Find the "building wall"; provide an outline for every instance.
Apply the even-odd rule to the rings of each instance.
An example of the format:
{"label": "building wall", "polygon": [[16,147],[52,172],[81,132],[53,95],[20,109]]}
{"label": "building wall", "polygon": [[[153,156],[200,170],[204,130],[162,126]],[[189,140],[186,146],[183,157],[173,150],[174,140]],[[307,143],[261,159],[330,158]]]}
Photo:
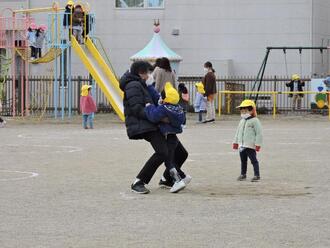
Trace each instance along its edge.
{"label": "building wall", "polygon": [[[313,46],[321,46],[330,47],[330,2],[322,0],[313,0],[313,25],[312,29],[313,37]],[[323,56],[319,51],[314,51],[313,56],[313,73],[317,75],[324,75],[329,73],[329,51],[327,50],[323,52]]]}
{"label": "building wall", "polygon": [[[144,47],[152,37],[153,19],[160,19],[161,25],[161,35],[165,43],[183,58],[179,74],[184,75],[198,75],[203,73],[203,63],[208,60],[212,62],[219,75],[256,75],[264,57],[267,46],[309,46],[318,44],[321,38],[329,39],[330,30],[327,22],[329,18],[326,14],[329,7],[325,0],[202,0],[165,0],[165,9],[115,9],[115,0],[88,0],[92,10],[96,15],[96,35],[100,37],[107,51],[118,74],[122,74],[130,65],[129,57]],[[266,74],[271,75],[286,75],[283,51],[272,51],[267,65]],[[320,66],[316,53],[313,53],[313,67],[311,63],[311,51],[304,51],[301,57],[302,61],[302,74],[308,75],[319,70]],[[287,55],[288,67],[288,74],[300,72],[300,60],[298,51],[288,51]],[[82,64],[74,57],[73,74],[86,74]],[[30,7],[49,6],[52,1],[48,0],[29,0]],[[31,73],[37,73],[51,69],[51,65],[46,65],[41,70],[39,66],[32,66]],[[45,15],[37,14],[36,18],[38,22],[45,22]],[[172,29],[179,29],[180,34],[176,36],[172,35]],[[59,1],[63,6],[66,1]]]}

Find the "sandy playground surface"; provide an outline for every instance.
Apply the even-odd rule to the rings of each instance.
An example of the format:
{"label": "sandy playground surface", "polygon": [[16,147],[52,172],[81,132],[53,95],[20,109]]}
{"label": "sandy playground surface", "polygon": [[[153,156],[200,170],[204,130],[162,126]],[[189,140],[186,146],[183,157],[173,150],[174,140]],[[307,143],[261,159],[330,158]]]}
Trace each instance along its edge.
{"label": "sandy playground surface", "polygon": [[[194,178],[191,183],[183,192],[172,194],[157,186],[163,167],[159,169],[149,185],[151,195],[138,195],[130,192],[130,184],[152,151],[148,143],[141,141],[129,141],[124,126],[112,115],[96,116],[95,130],[82,130],[79,118],[62,123],[50,120],[40,122],[36,121],[9,120],[6,128],[0,129],[0,220],[0,248],[21,247],[28,248],[55,247],[210,247],[330,247],[330,123],[326,117],[298,118],[283,118],[273,121],[269,118],[261,118],[264,130],[264,146],[259,154],[262,182],[256,183],[235,181],[240,172],[239,155],[230,149],[239,116],[218,121],[214,124],[197,125],[191,117],[188,127],[180,137],[190,154],[183,169]],[[248,178],[252,177],[252,165],[248,166]]]}

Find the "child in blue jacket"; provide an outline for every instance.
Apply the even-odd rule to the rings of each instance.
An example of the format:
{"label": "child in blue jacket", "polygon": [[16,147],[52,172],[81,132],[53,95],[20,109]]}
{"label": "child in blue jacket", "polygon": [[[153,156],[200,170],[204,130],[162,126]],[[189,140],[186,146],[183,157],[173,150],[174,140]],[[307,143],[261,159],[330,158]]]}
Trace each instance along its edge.
{"label": "child in blue jacket", "polygon": [[[165,83],[164,91],[161,93],[162,99],[162,104],[157,106],[154,104],[147,104],[145,111],[148,120],[154,123],[159,123],[159,127],[162,134],[166,136],[169,155],[167,161],[166,159],[165,164],[175,182],[170,192],[177,192],[182,189],[186,186],[185,182],[180,176],[174,165],[174,153],[176,148],[178,144],[178,138],[175,134],[182,133],[182,125],[185,120],[185,116],[183,108],[178,104],[180,98],[178,92],[175,90],[170,82]],[[152,89],[148,89],[149,91]]]}
{"label": "child in blue jacket", "polygon": [[195,84],[196,88],[196,95],[194,105],[194,109],[196,113],[199,113],[198,118],[198,123],[203,123],[203,113],[207,112],[206,111],[206,107],[207,97],[204,96],[205,92],[204,86],[203,83],[200,82]]}

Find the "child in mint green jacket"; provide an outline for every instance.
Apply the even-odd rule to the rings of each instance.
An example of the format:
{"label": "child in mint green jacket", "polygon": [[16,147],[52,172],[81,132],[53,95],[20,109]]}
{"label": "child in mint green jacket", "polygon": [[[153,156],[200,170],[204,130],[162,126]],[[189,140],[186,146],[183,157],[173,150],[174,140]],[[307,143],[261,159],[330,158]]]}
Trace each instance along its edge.
{"label": "child in mint green jacket", "polygon": [[241,120],[238,126],[233,144],[233,149],[239,149],[240,156],[241,162],[241,173],[237,180],[241,181],[246,180],[247,166],[248,157],[253,165],[254,171],[254,176],[251,181],[255,182],[260,180],[259,163],[257,159],[256,152],[259,152],[262,144],[262,128],[259,119],[257,118],[256,109],[255,103],[251,100],[244,100],[238,108],[240,109],[242,119]]}

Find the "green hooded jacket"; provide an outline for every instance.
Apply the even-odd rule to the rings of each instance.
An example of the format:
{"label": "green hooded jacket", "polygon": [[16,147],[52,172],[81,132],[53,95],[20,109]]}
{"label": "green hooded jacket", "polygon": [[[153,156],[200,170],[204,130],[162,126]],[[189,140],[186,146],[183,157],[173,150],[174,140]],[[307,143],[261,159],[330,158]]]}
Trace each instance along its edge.
{"label": "green hooded jacket", "polygon": [[234,142],[234,143],[239,144],[239,147],[243,147],[248,148],[255,149],[256,146],[261,146],[263,141],[261,124],[258,118],[256,117],[246,119],[242,119],[239,124],[235,135]]}

